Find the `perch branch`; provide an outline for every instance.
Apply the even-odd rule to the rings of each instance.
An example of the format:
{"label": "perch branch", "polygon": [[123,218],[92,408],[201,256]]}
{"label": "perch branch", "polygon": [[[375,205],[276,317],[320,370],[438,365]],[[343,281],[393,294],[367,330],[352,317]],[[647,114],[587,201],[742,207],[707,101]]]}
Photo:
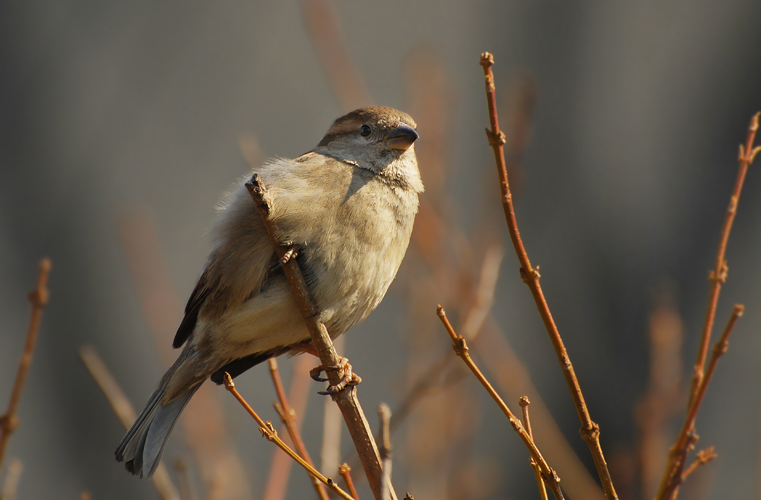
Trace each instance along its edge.
{"label": "perch branch", "polygon": [[40,260],[38,279],[36,289],[28,295],[33,308],[27,334],[25,348],[21,357],[8,408],[5,414],[0,417],[0,469],[2,466],[4,455],[10,436],[15,430],[19,424],[16,414],[27,373],[30,367],[39,330],[43,309],[48,301],[48,293],[47,286],[48,276],[51,269],[51,261],[47,258]]}
{"label": "perch branch", "polygon": [[521,266],[520,273],[522,279],[528,285],[555,350],[582,425],[580,431],[581,437],[586,441],[592,455],[607,498],[611,500],[618,499],[599,440],[599,425],[592,420],[572,364],[553,318],[539,282],[540,277],[539,268],[533,268],[520,236],[508,181],[507,170],[504,153],[505,136],[499,127],[495,92],[494,77],[491,69],[494,63],[493,55],[487,52],[481,55],[481,64],[484,71],[491,129],[486,131],[489,142],[493,149],[498,171],[502,196],[502,203],[510,236]]}
{"label": "perch branch", "polygon": [[251,407],[236,389],[233,381],[229,374],[225,372],[224,383],[225,387],[257,422],[259,424],[262,435],[266,437],[269,441],[273,442],[304,468],[313,477],[317,479],[342,498],[346,500],[354,500],[351,496],[339,487],[331,478],[327,478],[317,470],[283,442],[279,437],[275,429],[269,421],[265,422]]}
{"label": "perch branch", "polygon": [[[311,458],[306,448],[302,439],[296,423],[296,414],[289,404],[280,376],[276,359],[272,358],[269,361],[269,369],[275,387],[279,402],[277,409],[297,452],[310,466],[314,467],[314,463]],[[329,500],[328,493],[318,479],[310,475],[315,490],[318,496],[322,500]]]}
{"label": "perch branch", "polygon": [[437,313],[453,341],[453,347],[456,353],[467,365],[507,417],[511,425],[522,440],[540,469],[544,480],[558,500],[564,498],[559,484],[560,480],[555,471],[549,466],[532,439],[522,425],[520,421],[511,411],[474,362],[470,356],[466,342],[462,336],[458,336],[447,318],[443,307],[439,305],[437,309]]}
{"label": "perch branch", "polygon": [[[380,497],[382,469],[379,453],[372,432],[356,395],[356,387],[348,385],[341,390],[332,393],[331,396],[340,409],[356,448],[376,500],[388,500]],[[331,386],[338,386],[343,379],[344,373],[340,366],[340,360],[335,350],[325,325],[317,320],[319,312],[309,292],[296,259],[290,259],[282,265],[309,331],[313,345],[327,374]],[[277,240],[275,228],[269,216],[275,203],[258,174],[254,174],[246,186],[252,197],[279,259],[283,258],[288,249]],[[391,487],[391,497],[396,500],[396,495]]]}
{"label": "perch branch", "polygon": [[694,398],[703,377],[703,369],[706,358],[721,288],[727,278],[728,268],[725,258],[726,249],[730,233],[737,210],[740,196],[746,175],[749,167],[761,147],[754,148],[754,143],[759,124],[759,112],[752,117],[748,130],[745,146],[740,145],[738,158],[739,166],[735,184],[725,216],[717,250],[714,268],[709,275],[710,288],[705,320],[701,336],[700,346],[693,374],[690,393],[690,401]]}
{"label": "perch branch", "polygon": [[[138,416],[132,405],[95,350],[89,346],[82,346],[79,350],[79,356],[83,363],[106,397],[113,410],[125,429],[129,429]],[[178,490],[174,485],[165,466],[162,461],[157,468],[151,480],[163,500],[180,500]]]}
{"label": "perch branch", "polygon": [[686,463],[686,457],[689,450],[694,446],[696,439],[694,432],[694,424],[708,386],[714,373],[719,359],[728,349],[728,339],[736,323],[743,314],[744,310],[744,305],[735,305],[731,316],[719,340],[715,345],[704,376],[690,404],[683,426],[675,443],[671,450],[668,464],[656,498],[663,500],[672,498],[672,494],[680,484],[683,476],[682,471]]}

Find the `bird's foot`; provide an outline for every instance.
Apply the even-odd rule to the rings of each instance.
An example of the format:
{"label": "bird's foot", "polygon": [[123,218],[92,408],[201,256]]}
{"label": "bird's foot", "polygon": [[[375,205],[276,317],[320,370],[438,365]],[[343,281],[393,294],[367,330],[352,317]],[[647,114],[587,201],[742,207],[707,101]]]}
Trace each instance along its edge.
{"label": "bird's foot", "polygon": [[278,259],[270,264],[270,270],[274,271],[276,269],[283,266],[292,259],[297,257],[299,248],[297,244],[292,243],[288,243],[283,245],[286,249],[282,257]]}
{"label": "bird's foot", "polygon": [[339,392],[344,389],[347,385],[355,386],[360,384],[362,380],[357,374],[353,373],[352,367],[349,363],[348,358],[340,357],[338,366],[325,368],[322,364],[310,370],[310,375],[315,381],[326,382],[328,378],[321,377],[321,372],[336,371],[342,372],[342,377],[338,384],[334,385],[329,385],[326,391],[317,392],[322,395],[331,395]]}

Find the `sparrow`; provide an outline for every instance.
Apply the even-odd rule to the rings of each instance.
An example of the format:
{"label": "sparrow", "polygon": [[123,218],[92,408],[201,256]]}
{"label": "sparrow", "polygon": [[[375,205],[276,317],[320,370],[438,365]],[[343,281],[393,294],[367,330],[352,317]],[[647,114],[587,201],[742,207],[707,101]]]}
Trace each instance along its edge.
{"label": "sparrow", "polygon": [[[418,138],[415,121],[406,113],[387,107],[365,107],[336,119],[316,148],[294,159],[274,158],[251,172],[258,173],[270,191],[274,205],[270,215],[278,240],[296,249],[296,258],[323,322],[333,339],[367,317],[382,300],[397,273],[408,246],[423,187],[413,144]],[[251,173],[235,184],[220,202],[218,216],[212,227],[213,249],[189,299],[172,345],[183,349],[116,450],[116,460],[124,462],[128,471],[143,478],[153,476],[173,427],[190,398],[207,379],[221,385],[225,372],[235,377],[267,359],[287,353],[314,352],[309,333],[260,216],[244,184],[251,177]]]}

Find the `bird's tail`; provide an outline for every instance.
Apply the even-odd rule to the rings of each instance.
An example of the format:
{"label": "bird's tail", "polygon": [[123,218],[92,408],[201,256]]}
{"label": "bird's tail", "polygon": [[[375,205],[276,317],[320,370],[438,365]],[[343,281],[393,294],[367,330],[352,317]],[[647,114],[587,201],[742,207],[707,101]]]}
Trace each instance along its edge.
{"label": "bird's tail", "polygon": [[181,413],[191,398],[201,385],[203,378],[199,382],[192,386],[166,404],[162,404],[162,400],[169,390],[170,395],[169,384],[181,360],[172,367],[162,379],[158,387],[151,397],[146,406],[122,440],[115,453],[117,460],[125,462],[127,470],[137,476],[151,478],[158,465],[168,439]]}

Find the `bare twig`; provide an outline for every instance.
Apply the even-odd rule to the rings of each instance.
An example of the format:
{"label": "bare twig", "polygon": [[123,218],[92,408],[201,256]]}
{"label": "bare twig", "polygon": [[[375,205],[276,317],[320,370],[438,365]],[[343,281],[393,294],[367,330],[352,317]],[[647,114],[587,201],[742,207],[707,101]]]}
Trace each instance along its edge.
{"label": "bare twig", "polygon": [[543,478],[555,496],[559,500],[564,498],[559,484],[560,479],[555,472],[548,464],[519,420],[510,410],[470,357],[465,339],[461,336],[458,336],[447,318],[443,307],[439,304],[437,313],[453,341],[453,346],[456,353],[467,365],[507,417],[511,425],[519,436],[540,468]]}
{"label": "bare twig", "polygon": [[[282,266],[306,323],[315,349],[332,386],[337,386],[342,382],[344,375],[339,359],[325,325],[317,321],[318,310],[309,292],[296,259],[291,259]],[[378,449],[366,418],[356,395],[356,386],[346,385],[342,390],[334,392],[330,395],[340,408],[358,453],[376,500],[381,500],[380,489],[382,470]],[[287,250],[277,239],[275,229],[269,217],[274,203],[261,178],[256,173],[246,185],[258,210],[272,242],[278,258],[282,258]],[[391,488],[392,498],[397,497]]]}
{"label": "bare twig", "polygon": [[342,34],[334,6],[330,0],[301,0],[300,4],[306,25],[319,60],[331,87],[342,109],[347,112],[359,107],[370,105],[371,100],[362,76],[355,65]]}
{"label": "bare twig", "polygon": [[739,164],[737,177],[724,220],[717,250],[714,268],[709,275],[709,281],[711,285],[705,319],[697,358],[694,369],[690,393],[690,401],[694,398],[703,377],[703,368],[705,363],[721,287],[727,278],[728,268],[725,258],[726,247],[737,210],[741,192],[748,169],[761,147],[754,148],[754,143],[759,124],[759,117],[760,113],[756,113],[752,118],[749,126],[745,145],[740,144],[738,160]]}
{"label": "bare twig", "polygon": [[29,299],[32,305],[32,310],[30,322],[27,334],[25,348],[21,356],[7,411],[4,415],[0,416],[0,469],[1,469],[5,452],[10,436],[15,430],[19,424],[16,414],[27,373],[30,367],[39,330],[43,309],[47,303],[48,299],[47,281],[51,266],[51,259],[45,258],[40,261],[39,272],[36,289],[29,294]]}
{"label": "bare twig", "polygon": [[390,436],[390,427],[391,411],[387,404],[381,403],[379,407],[380,428],[379,439],[381,443],[380,452],[382,463],[383,472],[381,486],[381,498],[384,499],[388,498],[391,485],[392,463],[392,446]]}
{"label": "bare twig", "polygon": [[587,443],[593,458],[607,498],[610,500],[618,498],[599,441],[599,425],[592,421],[571,361],[553,318],[539,282],[540,276],[538,268],[533,268],[520,236],[508,181],[507,170],[504,154],[505,135],[499,129],[495,92],[494,77],[491,69],[494,63],[494,58],[489,52],[481,54],[481,63],[484,71],[491,130],[486,130],[489,142],[493,149],[498,170],[502,195],[502,203],[510,236],[521,266],[520,273],[524,282],[528,285],[553,345],[576,408],[581,424],[580,434]]}
{"label": "bare twig", "polygon": [[225,372],[224,383],[225,387],[257,422],[262,435],[272,442],[273,442],[304,468],[311,476],[316,478],[325,485],[342,498],[346,500],[354,500],[351,496],[343,490],[331,479],[326,477],[317,470],[283,442],[277,434],[277,432],[269,421],[265,422],[251,407],[236,389],[233,381],[229,374]]}
{"label": "bare twig", "polygon": [[[323,415],[322,440],[320,454],[321,471],[327,474],[332,474],[337,471],[341,461],[341,446],[343,426],[343,420],[340,409],[330,400],[325,398],[323,402]],[[338,356],[342,356],[345,351],[346,337],[344,334],[333,341]],[[358,459],[355,451],[354,456]]]}
{"label": "bare twig", "polygon": [[340,465],[338,469],[340,474],[343,478],[346,483],[348,489],[352,496],[355,500],[359,500],[359,497],[353,482],[350,472],[351,472],[351,467],[345,463]]}
{"label": "bare twig", "polygon": [[670,453],[669,462],[667,467],[656,498],[663,500],[672,498],[673,493],[679,485],[683,476],[682,471],[686,463],[686,457],[690,448],[694,446],[698,438],[694,434],[694,427],[696,418],[709,384],[714,373],[719,359],[726,351],[728,347],[728,339],[736,323],[743,313],[744,305],[735,305],[731,316],[720,338],[715,345],[705,373],[692,400],[679,435]]}
{"label": "bare twig", "polygon": [[[269,368],[280,404],[276,408],[299,455],[310,465],[314,468],[314,464],[304,444],[296,423],[296,414],[289,404],[280,376],[276,359],[272,358],[269,361]],[[328,494],[324,487],[317,479],[310,475],[316,492],[318,496],[321,500],[329,500]]]}
{"label": "bare twig", "polygon": [[[103,392],[110,404],[114,412],[124,427],[128,430],[136,419],[137,415],[132,405],[95,350],[89,346],[82,346],[79,350],[80,358],[91,375]],[[180,500],[177,488],[173,484],[166,468],[162,461],[157,468],[151,480],[163,500]]]}
{"label": "bare twig", "polygon": [[19,460],[14,458],[9,463],[4,481],[0,493],[0,500],[15,500],[18,486],[24,468],[23,463]]}
{"label": "bare twig", "polygon": [[[524,426],[529,436],[533,440],[533,435],[529,413],[529,406],[530,402],[528,396],[522,396],[519,401],[519,404],[523,411],[523,418]],[[540,494],[542,500],[548,500],[548,497],[540,469],[533,457],[530,457],[530,464],[535,473],[537,484]]]}

